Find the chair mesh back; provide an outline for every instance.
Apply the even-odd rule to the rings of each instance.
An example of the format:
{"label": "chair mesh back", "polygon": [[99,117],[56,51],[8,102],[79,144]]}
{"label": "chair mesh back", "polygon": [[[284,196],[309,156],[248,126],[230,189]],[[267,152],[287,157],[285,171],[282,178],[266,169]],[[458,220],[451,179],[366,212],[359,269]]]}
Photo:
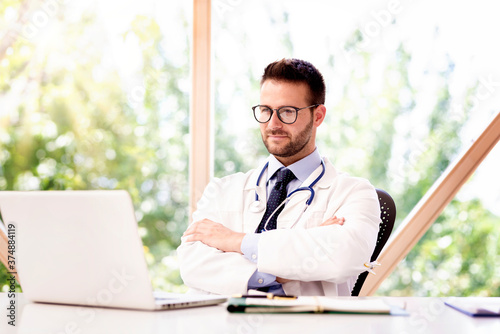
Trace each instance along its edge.
{"label": "chair mesh back", "polygon": [[[376,189],[377,194],[379,199],[381,214],[380,218],[381,218],[378,235],[377,241],[373,254],[372,252],[371,261],[375,261],[378,257],[384,246],[389,238],[393,228],[396,216],[396,208],[395,203],[391,196],[385,191],[380,189]],[[351,293],[352,296],[358,296],[364,282],[369,272],[365,271],[359,275],[354,287]]]}
{"label": "chair mesh back", "polygon": [[377,243],[371,258],[371,261],[375,261],[378,257],[381,251],[389,238],[393,228],[396,216],[396,207],[394,201],[390,195],[386,192],[377,188],[377,194],[379,199],[381,212],[381,221],[379,226],[379,230],[378,234]]}

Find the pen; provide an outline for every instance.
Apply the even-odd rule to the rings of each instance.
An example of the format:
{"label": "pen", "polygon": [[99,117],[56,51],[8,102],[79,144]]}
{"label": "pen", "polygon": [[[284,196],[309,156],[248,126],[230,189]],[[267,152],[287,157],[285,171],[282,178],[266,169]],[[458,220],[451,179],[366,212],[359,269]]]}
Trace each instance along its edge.
{"label": "pen", "polygon": [[380,266],[380,263],[376,261],[375,261],[368,263],[364,263],[364,267],[368,268],[365,270],[374,275],[376,275],[376,274],[373,270],[375,267]]}
{"label": "pen", "polygon": [[251,295],[245,294],[235,295],[232,297],[237,298],[258,298],[277,299],[297,299],[297,296],[287,295],[275,295],[271,293],[267,293],[269,294],[261,295]]}

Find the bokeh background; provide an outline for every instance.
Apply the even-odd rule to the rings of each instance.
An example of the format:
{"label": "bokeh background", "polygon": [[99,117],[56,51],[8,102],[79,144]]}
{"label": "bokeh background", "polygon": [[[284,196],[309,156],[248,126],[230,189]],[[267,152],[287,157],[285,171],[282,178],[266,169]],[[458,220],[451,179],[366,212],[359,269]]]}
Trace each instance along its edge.
{"label": "bokeh background", "polygon": [[[369,179],[376,187],[387,190],[395,199],[398,210],[396,228],[445,169],[480,133],[500,108],[500,51],[495,34],[500,28],[493,1],[316,1],[212,0],[212,41],[214,172],[216,177],[254,168],[267,156],[250,108],[259,102],[259,79],[265,66],[276,59],[294,57],[309,60],[324,74],[327,86],[327,119],[320,128],[317,144],[321,154],[330,158],[339,170]],[[186,291],[179,276],[175,250],[189,221],[188,168],[190,135],[189,118],[192,2],[177,0],[99,0],[2,0],[0,7],[0,190],[100,189],[126,189],[132,196],[154,289],[179,292]],[[500,296],[500,181],[498,174],[500,147],[496,147],[412,251],[383,284],[376,294],[398,296]],[[7,291],[5,268],[0,267],[0,289]]]}

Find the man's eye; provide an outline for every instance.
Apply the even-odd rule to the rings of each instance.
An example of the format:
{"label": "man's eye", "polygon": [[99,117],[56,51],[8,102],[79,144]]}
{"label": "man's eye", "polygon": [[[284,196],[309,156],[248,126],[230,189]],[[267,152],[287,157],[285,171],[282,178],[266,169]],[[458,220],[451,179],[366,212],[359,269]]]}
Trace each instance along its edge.
{"label": "man's eye", "polygon": [[288,115],[292,115],[296,112],[295,109],[291,108],[282,108],[281,110],[280,108],[280,113],[283,114]]}

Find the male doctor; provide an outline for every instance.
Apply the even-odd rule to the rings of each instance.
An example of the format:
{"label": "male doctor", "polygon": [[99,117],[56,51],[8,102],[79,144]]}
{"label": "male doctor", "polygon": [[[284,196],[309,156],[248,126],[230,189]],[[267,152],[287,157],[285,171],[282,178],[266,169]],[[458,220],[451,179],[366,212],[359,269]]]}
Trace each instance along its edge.
{"label": "male doctor", "polygon": [[[364,263],[369,261],[375,246],[379,225],[380,209],[375,189],[368,181],[338,172],[330,162],[319,154],[315,142],[317,128],[325,119],[325,85],[321,73],[309,62],[296,59],[284,59],[267,65],[261,80],[260,104],[252,108],[256,119],[260,124],[262,139],[270,155],[265,164],[244,174],[239,173],[212,181],[205,190],[193,215],[193,222],[185,232],[178,250],[181,276],[187,286],[199,293],[230,294],[243,294],[252,289],[279,294],[349,296],[359,273],[365,271]],[[290,193],[301,187],[305,188],[291,195],[285,205],[280,205]],[[306,201],[312,198],[309,186],[315,193],[309,207],[304,211]]]}

